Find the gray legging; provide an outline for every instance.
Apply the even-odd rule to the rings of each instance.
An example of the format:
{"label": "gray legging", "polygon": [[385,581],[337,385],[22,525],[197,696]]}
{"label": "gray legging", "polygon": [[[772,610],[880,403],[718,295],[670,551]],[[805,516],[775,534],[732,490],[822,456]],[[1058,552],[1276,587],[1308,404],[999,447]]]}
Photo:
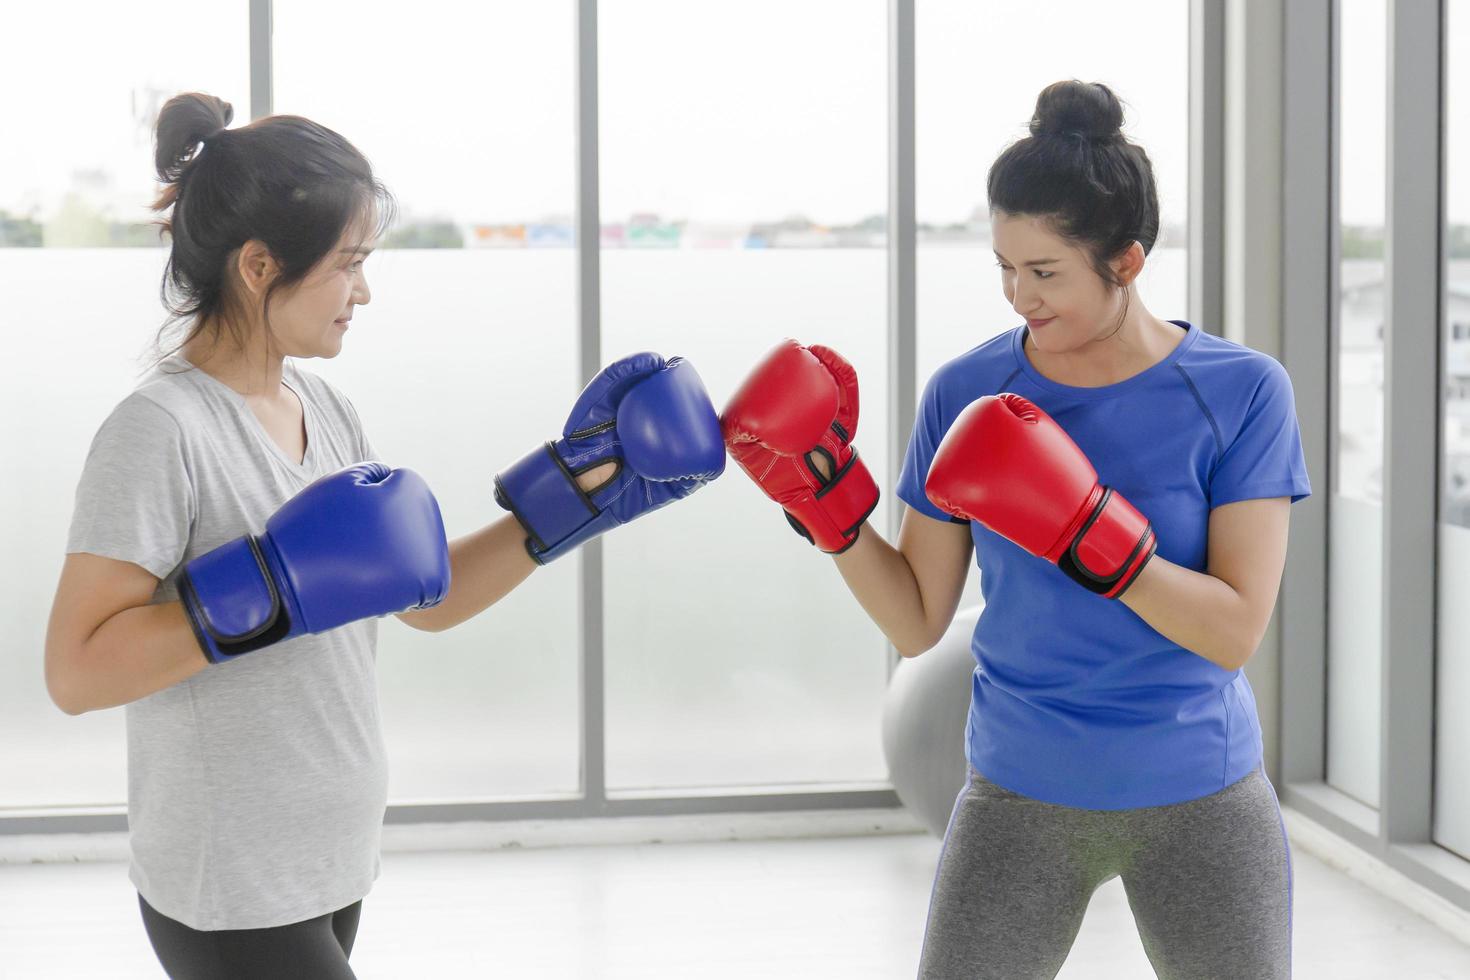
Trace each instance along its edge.
{"label": "gray legging", "polygon": [[935,879],[919,972],[923,980],[1038,980],[1055,977],[1067,957],[1095,888],[1120,875],[1147,954],[1160,980],[1275,980],[1290,977],[1291,869],[1288,847],[1274,790],[1260,768],[1217,793],[1180,804],[1117,811],[1087,810],[1036,801],[1001,788],[973,771],[955,803]]}

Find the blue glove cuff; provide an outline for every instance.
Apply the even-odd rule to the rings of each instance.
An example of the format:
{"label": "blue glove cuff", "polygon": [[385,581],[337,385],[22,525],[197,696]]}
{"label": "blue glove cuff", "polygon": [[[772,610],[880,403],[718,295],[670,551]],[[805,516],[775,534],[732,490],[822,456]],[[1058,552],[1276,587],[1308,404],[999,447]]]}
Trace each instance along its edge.
{"label": "blue glove cuff", "polygon": [[247,534],[189,562],[180,578],[180,596],[189,621],[205,657],[212,663],[221,663],[279,641],[289,635],[291,622],[256,538]]}
{"label": "blue glove cuff", "polygon": [[526,549],[539,564],[546,564],[617,524],[616,519],[600,510],[590,497],[578,486],[575,475],[566,466],[552,443],[547,443],[522,457],[495,478],[495,496],[498,504],[512,513],[527,531]]}

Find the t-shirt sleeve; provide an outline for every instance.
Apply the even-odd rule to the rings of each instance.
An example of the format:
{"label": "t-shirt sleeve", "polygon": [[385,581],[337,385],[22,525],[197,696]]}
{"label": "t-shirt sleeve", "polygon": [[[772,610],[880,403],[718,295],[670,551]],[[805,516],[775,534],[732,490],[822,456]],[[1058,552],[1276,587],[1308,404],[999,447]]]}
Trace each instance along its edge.
{"label": "t-shirt sleeve", "polygon": [[924,488],[930,466],[938,446],[946,431],[939,393],[939,379],[937,375],[927,384],[918,406],[914,425],[895,490],[900,499],[920,513],[939,521],[952,521],[951,517],[932,503],[926,495]]}
{"label": "t-shirt sleeve", "polygon": [[74,509],[67,539],[67,553],[87,553],[135,563],[162,580],[181,563],[186,553],[196,512],[195,494],[185,458],[183,434],[173,415],[143,395],[133,394],[119,404],[99,428],[90,447],[76,491]]}
{"label": "t-shirt sleeve", "polygon": [[1285,369],[1273,359],[1252,397],[1236,436],[1223,453],[1210,482],[1210,507],[1250,499],[1289,497],[1293,503],[1311,494],[1302,446],[1291,381]]}

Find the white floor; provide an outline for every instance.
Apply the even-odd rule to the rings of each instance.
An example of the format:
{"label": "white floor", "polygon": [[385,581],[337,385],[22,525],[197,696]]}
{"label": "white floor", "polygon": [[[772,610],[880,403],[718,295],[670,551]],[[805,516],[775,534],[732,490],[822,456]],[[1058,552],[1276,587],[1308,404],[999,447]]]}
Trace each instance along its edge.
{"label": "white floor", "polygon": [[[922,835],[899,835],[796,840],[515,848],[490,851],[386,853],[382,877],[366,903],[354,963],[362,980],[480,977],[585,980],[649,978],[902,978],[914,975],[938,843]],[[113,862],[0,865],[0,978],[23,980],[59,978],[154,978],[162,976],[145,941],[124,865]],[[1470,977],[1470,949],[1406,909],[1296,849],[1296,978],[1426,980]],[[1097,892],[1062,979],[1152,977],[1118,881]]]}

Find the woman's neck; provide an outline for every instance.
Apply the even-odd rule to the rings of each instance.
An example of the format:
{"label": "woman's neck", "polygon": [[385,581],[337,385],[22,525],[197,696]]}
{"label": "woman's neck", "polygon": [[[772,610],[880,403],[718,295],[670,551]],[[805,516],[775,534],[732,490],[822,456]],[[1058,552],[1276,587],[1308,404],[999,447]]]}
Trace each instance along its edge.
{"label": "woman's neck", "polygon": [[1039,351],[1028,333],[1024,349],[1032,364],[1045,376],[1060,383],[1081,387],[1099,387],[1117,383],[1142,372],[1165,358],[1183,338],[1178,325],[1157,319],[1143,305],[1135,292],[1130,295],[1127,313],[1121,326],[1107,331],[1098,338],[1073,351],[1052,354]]}
{"label": "woman's neck", "polygon": [[284,356],[266,341],[263,330],[249,330],[244,347],[237,345],[229,332],[220,328],[213,332],[213,340],[203,332],[182,346],[181,352],[190,364],[249,399],[274,397],[281,391]]}

